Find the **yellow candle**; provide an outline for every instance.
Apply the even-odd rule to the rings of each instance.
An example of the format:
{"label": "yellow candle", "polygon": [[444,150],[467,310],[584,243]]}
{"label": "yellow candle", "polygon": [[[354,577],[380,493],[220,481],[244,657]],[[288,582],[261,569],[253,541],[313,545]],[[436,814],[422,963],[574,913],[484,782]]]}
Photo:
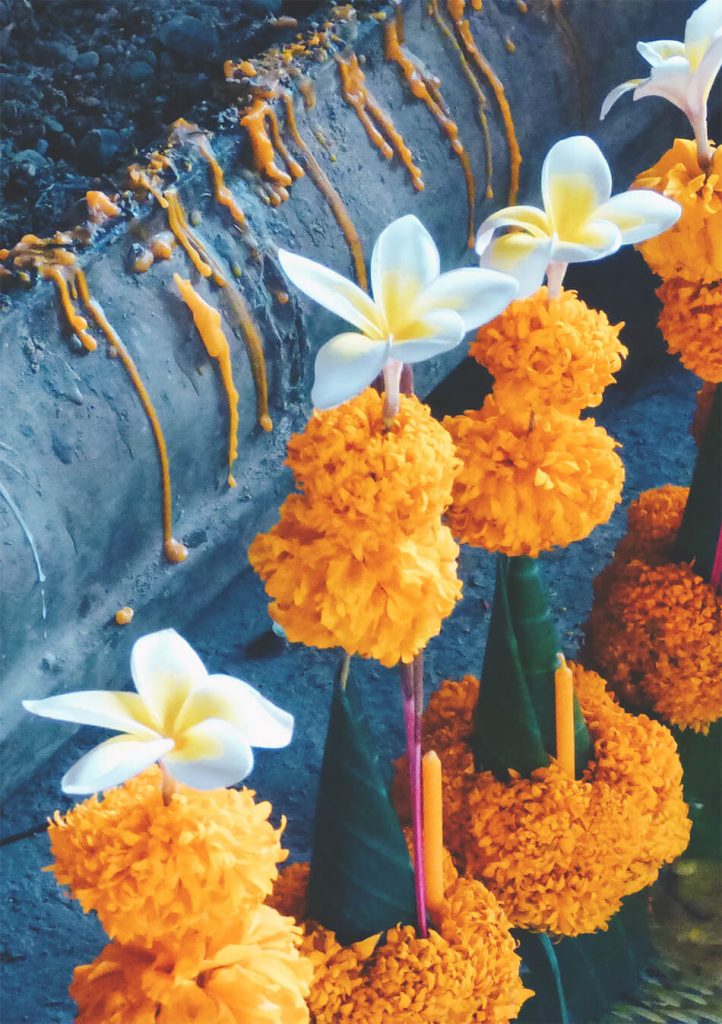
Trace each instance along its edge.
{"label": "yellow candle", "polygon": [[566,663],[564,656],[560,652],[557,656],[558,666],[555,673],[556,746],[557,758],[564,772],[571,778],[575,778],[575,761],[573,683],[572,673]]}
{"label": "yellow candle", "polygon": [[423,835],[426,884],[426,905],[432,916],[437,917],[443,903],[444,895],[443,866],[443,826],[441,761],[433,750],[424,755],[422,764],[423,800]]}

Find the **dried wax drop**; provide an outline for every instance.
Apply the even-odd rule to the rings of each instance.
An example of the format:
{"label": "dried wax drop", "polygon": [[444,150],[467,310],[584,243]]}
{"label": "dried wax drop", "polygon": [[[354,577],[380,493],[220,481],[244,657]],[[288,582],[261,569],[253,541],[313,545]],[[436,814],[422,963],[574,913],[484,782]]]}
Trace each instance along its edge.
{"label": "dried wax drop", "polygon": [[167,561],[173,564],[177,564],[186,560],[188,556],[188,548],[180,542],[174,538],[172,538],[164,542],[163,549],[164,555]]}
{"label": "dried wax drop", "polygon": [[128,606],[124,606],[116,611],[114,618],[117,625],[122,626],[130,624],[134,617],[134,609]]}

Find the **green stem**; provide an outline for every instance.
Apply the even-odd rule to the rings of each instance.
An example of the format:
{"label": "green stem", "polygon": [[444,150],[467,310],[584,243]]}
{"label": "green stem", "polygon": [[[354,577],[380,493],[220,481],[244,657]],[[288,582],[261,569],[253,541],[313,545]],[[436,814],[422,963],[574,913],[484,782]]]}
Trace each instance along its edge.
{"label": "green stem", "polygon": [[676,562],[693,562],[695,572],[706,580],[714,583],[713,577],[719,564],[718,550],[722,526],[722,384],[717,384],[705,432],[698,451],[687,503],[673,553]]}

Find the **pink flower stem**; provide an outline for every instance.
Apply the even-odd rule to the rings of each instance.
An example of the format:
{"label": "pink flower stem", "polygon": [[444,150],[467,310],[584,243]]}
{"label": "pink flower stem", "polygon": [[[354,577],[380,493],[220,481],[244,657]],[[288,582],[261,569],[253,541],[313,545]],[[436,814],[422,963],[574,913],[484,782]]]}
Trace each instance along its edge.
{"label": "pink flower stem", "polygon": [[719,532],[715,554],[710,576],[710,581],[713,588],[716,593],[722,593],[722,526]]}
{"label": "pink flower stem", "polygon": [[398,360],[389,358],[383,370],[384,386],[384,425],[389,426],[399,411],[400,399],[400,383],[403,364]]}
{"label": "pink flower stem", "polygon": [[546,273],[548,288],[548,299],[551,301],[559,296],[561,291],[563,282],[568,266],[568,262],[552,261],[548,264]]}
{"label": "pink flower stem", "polygon": [[401,664],[401,678],[411,807],[412,813],[414,876],[416,905],[419,935],[423,937],[427,936],[426,900],[425,895],[426,890],[423,851],[423,822],[421,776],[421,714],[423,709],[417,702],[419,691],[423,689],[423,662],[417,658],[411,665]]}

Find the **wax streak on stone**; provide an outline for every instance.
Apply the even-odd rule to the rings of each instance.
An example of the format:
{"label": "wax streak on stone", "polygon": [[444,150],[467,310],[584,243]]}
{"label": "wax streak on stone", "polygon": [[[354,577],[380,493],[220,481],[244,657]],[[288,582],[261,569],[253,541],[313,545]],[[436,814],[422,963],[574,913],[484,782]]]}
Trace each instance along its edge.
{"label": "wax streak on stone", "polygon": [[292,96],[286,92],[283,97],[285,108],[287,129],[294,143],[300,150],[308,175],[326,200],[344,236],[352,258],[357,282],[362,289],[367,290],[367,274],[363,249],[359,234],[351,217],[340,196],[301,136],[297,126]]}
{"label": "wax streak on stone", "polygon": [[[282,140],[276,114],[265,98],[256,97],[247,111],[240,116],[240,124],[248,132],[254,159],[255,170],[271,183],[270,203],[275,206],[288,199],[288,188],[294,180],[304,175],[303,169],[289,154]],[[286,166],[285,171],[279,167],[275,160],[278,153]]]}
{"label": "wax streak on stone", "polygon": [[402,43],[402,24],[398,18],[393,21],[387,22],[385,28],[385,57],[399,66],[415,98],[423,102],[449,140],[453,151],[461,164],[466,183],[468,206],[468,244],[471,248],[474,244],[475,226],[475,182],[468,155],[460,139],[458,126],[452,118],[440,90],[440,80],[423,69],[418,60]]}
{"label": "wax streak on stone", "polygon": [[393,123],[391,116],[381,107],[366,85],[365,76],[359,64],[356,54],[352,53],[347,59],[337,57],[343,96],[345,100],[355,111],[369,138],[386,159],[391,159],[395,151],[410,174],[413,186],[420,191],[425,188],[420,169],[414,163],[413,155]]}
{"label": "wax streak on stone", "polygon": [[120,214],[120,209],[104,192],[91,190],[86,193],[86,201],[91,222],[97,225],[102,224],[105,220],[113,218]]}
{"label": "wax streak on stone", "polygon": [[96,351],[98,342],[87,331],[88,323],[86,319],[76,311],[71,300],[68,288],[68,283],[62,271],[58,266],[40,266],[40,272],[42,276],[53,281],[56,287],[66,320],[87,351]]}
{"label": "wax streak on stone", "polygon": [[172,494],[169,462],[164,434],[154,406],[133,359],[117,333],[107,319],[99,303],[91,297],[85,275],[79,268],[76,273],[76,281],[81,301],[111,346],[111,350],[119,357],[138,395],[152,430],[160,464],[162,495],[162,516],[164,541],[163,550],[167,560],[174,563],[184,561],[188,554],[187,548],[174,538],[172,532]]}
{"label": "wax streak on stone", "polygon": [[174,279],[184,301],[190,310],[197,330],[209,355],[218,361],[221,377],[227,397],[229,413],[228,457],[228,484],[233,488],[237,484],[230,470],[237,457],[238,413],[239,394],[234,385],[230,347],[222,328],[220,312],[204,301],[191,284],[190,280],[184,280],[176,273]]}

